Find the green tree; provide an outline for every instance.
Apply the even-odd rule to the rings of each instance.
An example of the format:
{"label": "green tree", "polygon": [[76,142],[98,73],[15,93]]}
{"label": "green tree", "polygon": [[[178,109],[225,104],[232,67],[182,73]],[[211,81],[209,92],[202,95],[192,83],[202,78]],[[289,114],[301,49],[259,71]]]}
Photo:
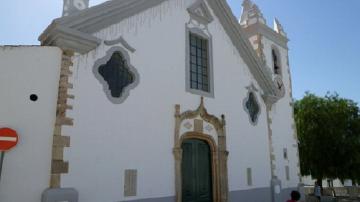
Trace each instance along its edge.
{"label": "green tree", "polygon": [[310,175],[314,178],[321,180],[325,178],[351,179],[360,182],[360,121],[359,108],[356,103],[351,100],[341,98],[336,94],[329,94],[324,97],[319,97],[308,92],[303,99],[295,102],[295,118],[299,142],[300,164],[302,175]]}

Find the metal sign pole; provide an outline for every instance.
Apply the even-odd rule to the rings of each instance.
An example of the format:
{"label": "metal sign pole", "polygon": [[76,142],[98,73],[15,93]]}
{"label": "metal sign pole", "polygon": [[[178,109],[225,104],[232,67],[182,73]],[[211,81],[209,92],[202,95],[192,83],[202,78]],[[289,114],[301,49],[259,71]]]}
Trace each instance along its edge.
{"label": "metal sign pole", "polygon": [[0,181],[1,183],[1,179],[2,167],[5,154],[5,151],[2,151],[1,153],[0,166]]}

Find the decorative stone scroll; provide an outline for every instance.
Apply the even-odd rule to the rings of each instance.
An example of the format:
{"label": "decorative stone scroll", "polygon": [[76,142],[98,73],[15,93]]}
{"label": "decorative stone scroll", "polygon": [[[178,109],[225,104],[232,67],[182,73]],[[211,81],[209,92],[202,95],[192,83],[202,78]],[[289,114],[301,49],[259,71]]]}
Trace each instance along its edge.
{"label": "decorative stone scroll", "polygon": [[[212,155],[212,175],[213,183],[212,185],[214,202],[228,202],[228,171],[227,166],[228,152],[226,149],[226,143],[225,116],[223,115],[219,118],[208,113],[204,105],[204,99],[202,96],[199,107],[193,111],[186,111],[182,113],[180,111],[180,105],[175,105],[175,122],[174,145],[173,153],[175,160],[175,172],[176,202],[182,202],[182,176],[181,172],[182,156],[182,150],[181,146],[183,141],[187,139],[199,139],[207,142],[210,147]],[[180,130],[185,120],[198,118],[199,117],[213,128],[215,129],[217,136],[217,144],[212,136],[198,131],[187,132],[184,134],[180,134]]]}
{"label": "decorative stone scroll", "polygon": [[199,22],[206,25],[212,22],[213,20],[213,18],[204,0],[198,0],[188,8],[188,11],[192,18],[193,18]]}

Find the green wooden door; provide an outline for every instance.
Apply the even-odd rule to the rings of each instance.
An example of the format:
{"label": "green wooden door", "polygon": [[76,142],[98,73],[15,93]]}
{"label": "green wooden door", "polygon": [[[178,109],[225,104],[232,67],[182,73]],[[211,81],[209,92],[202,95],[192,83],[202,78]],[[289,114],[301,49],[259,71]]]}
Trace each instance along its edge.
{"label": "green wooden door", "polygon": [[200,140],[194,139],[190,139],[184,141],[182,145],[183,152],[182,161],[182,202],[212,202],[212,187],[211,154],[209,145],[205,142]]}

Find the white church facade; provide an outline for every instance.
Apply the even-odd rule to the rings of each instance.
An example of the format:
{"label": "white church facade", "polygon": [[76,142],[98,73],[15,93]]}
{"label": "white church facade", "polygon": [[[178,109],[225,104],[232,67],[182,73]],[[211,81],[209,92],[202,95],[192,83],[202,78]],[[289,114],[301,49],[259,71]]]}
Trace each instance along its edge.
{"label": "white church facade", "polygon": [[[286,33],[277,19],[273,28],[268,27],[260,9],[250,0],[244,0],[242,16],[237,20],[225,0],[113,0],[88,8],[89,0],[64,0],[64,16],[54,20],[40,36],[41,47],[1,47],[0,52],[0,90],[4,96],[4,104],[0,106],[0,127],[10,127],[19,132],[19,145],[6,154],[0,186],[0,202],[118,202],[122,201],[155,202],[279,202],[288,198],[291,190],[297,190],[300,183],[300,174],[296,130],[294,119],[291,80]],[[28,94],[35,93],[38,99],[22,101]],[[16,60],[20,54],[23,60]]]}

